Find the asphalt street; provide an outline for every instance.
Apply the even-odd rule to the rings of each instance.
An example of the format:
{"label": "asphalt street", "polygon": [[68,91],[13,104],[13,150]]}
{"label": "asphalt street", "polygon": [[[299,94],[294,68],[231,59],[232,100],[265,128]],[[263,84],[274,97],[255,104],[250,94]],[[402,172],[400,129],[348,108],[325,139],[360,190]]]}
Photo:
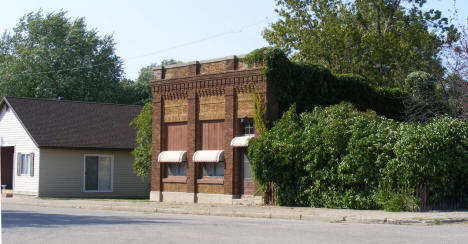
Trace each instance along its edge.
{"label": "asphalt street", "polygon": [[468,237],[468,224],[426,225],[401,225],[379,224],[333,223],[310,221],[204,216],[125,212],[121,211],[107,211],[29,206],[10,204],[2,204],[2,240],[4,244],[15,243],[124,243],[271,243],[417,243],[467,243]]}

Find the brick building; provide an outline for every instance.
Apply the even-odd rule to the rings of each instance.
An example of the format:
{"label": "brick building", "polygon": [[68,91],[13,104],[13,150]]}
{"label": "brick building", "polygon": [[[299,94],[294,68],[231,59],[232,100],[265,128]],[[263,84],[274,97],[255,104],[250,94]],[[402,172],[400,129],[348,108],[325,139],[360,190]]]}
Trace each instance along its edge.
{"label": "brick building", "polygon": [[153,130],[151,190],[150,201],[178,202],[221,203],[231,204],[244,201],[260,202],[262,197],[253,197],[255,190],[250,163],[247,156],[247,144],[249,139],[255,136],[253,120],[254,108],[251,94],[254,84],[265,98],[267,111],[265,115],[269,121],[277,118],[277,104],[274,98],[260,67],[250,67],[238,57],[232,56],[218,59],[155,67],[152,84],[153,102]]}

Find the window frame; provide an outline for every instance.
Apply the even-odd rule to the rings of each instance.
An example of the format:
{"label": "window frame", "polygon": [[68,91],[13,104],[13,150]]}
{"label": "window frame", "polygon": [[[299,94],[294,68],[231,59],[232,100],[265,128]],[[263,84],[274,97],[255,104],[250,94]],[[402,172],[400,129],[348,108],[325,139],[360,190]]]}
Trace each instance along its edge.
{"label": "window frame", "polygon": [[[113,184],[114,182],[114,155],[112,154],[84,154],[83,161],[83,181],[82,188],[83,192],[88,193],[96,192],[100,193],[105,192],[113,192],[114,190]],[[99,157],[110,157],[111,159],[111,175],[110,190],[99,190],[99,185],[97,190],[86,190],[86,157],[98,157],[98,165],[99,163]],[[98,174],[99,176],[99,172],[98,170]],[[99,183],[99,179],[98,177],[98,181]]]}
{"label": "window frame", "polygon": [[[20,176],[29,176],[31,173],[31,154],[25,154],[21,153],[20,156],[21,156],[20,163]],[[24,167],[24,160],[26,157],[27,155],[29,159],[27,163],[28,167],[28,171],[27,172],[23,172]]]}
{"label": "window frame", "polygon": [[[253,118],[245,118],[245,120],[246,121],[242,122],[242,119],[239,119],[240,128],[239,133],[242,136],[255,135],[255,127]],[[249,133],[246,133],[247,129]],[[245,126],[248,125],[250,126]],[[251,133],[252,132],[254,133]]]}

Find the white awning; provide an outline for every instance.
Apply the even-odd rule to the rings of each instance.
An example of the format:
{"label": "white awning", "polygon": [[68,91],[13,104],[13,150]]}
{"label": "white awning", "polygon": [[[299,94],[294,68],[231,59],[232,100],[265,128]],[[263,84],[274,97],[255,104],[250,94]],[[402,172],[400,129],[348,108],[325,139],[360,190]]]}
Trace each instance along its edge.
{"label": "white awning", "polygon": [[230,145],[233,147],[247,147],[248,145],[248,141],[255,136],[251,135],[248,135],[246,136],[241,136],[233,138]]}
{"label": "white awning", "polygon": [[179,163],[187,161],[186,155],[186,151],[162,151],[158,156],[158,162],[163,163]]}
{"label": "white awning", "polygon": [[224,160],[224,151],[222,150],[198,150],[200,151],[196,151],[193,156],[193,161],[196,162],[208,162],[206,163],[214,162],[212,163],[223,162]]}

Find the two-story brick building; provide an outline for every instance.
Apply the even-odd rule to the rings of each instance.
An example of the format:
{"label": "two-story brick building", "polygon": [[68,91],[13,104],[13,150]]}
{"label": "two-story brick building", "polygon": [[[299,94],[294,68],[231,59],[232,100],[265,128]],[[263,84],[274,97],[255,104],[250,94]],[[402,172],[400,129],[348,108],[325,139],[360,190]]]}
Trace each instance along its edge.
{"label": "two-story brick building", "polygon": [[267,111],[265,115],[268,120],[277,119],[277,104],[274,98],[260,67],[250,67],[237,56],[225,58],[156,67],[152,83],[153,103],[153,129],[151,190],[150,201],[214,203],[234,203],[249,200],[257,203],[261,202],[261,197],[252,197],[256,189],[252,177],[251,165],[247,156],[247,148],[248,140],[256,135],[253,121],[254,109],[252,95],[254,84],[265,98]]}

